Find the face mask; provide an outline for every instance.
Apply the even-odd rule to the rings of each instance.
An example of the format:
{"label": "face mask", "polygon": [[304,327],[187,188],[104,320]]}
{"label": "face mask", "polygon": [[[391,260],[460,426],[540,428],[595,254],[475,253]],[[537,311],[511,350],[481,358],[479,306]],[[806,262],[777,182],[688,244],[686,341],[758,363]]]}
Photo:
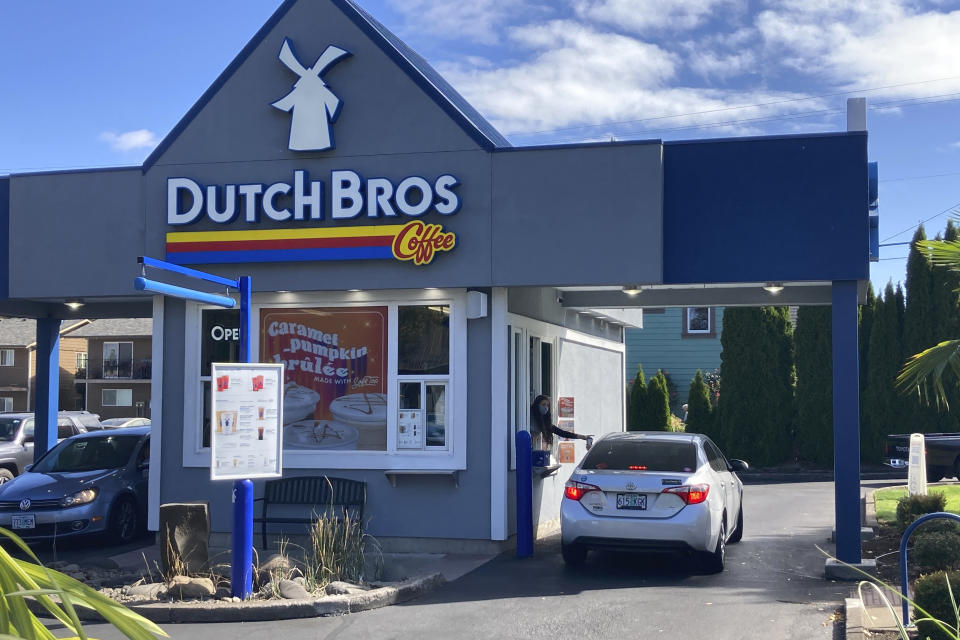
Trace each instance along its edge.
{"label": "face mask", "polygon": [[549,407],[542,405],[538,405],[538,409],[540,414],[543,415],[547,415],[549,411]]}

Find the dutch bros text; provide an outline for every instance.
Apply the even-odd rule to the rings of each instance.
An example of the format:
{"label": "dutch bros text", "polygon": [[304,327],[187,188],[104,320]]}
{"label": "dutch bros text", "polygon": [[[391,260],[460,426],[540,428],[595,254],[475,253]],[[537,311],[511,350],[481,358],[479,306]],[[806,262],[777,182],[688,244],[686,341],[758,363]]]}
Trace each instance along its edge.
{"label": "dutch bros text", "polygon": [[460,208],[460,198],[454,190],[460,183],[454,175],[443,174],[431,182],[420,176],[409,176],[396,184],[388,178],[363,178],[352,170],[337,170],[330,172],[330,200],[324,199],[325,183],[321,181],[310,181],[307,171],[296,170],[292,183],[278,182],[267,185],[255,183],[204,186],[189,178],[167,178],[167,224],[172,225],[186,225],[199,221],[204,215],[214,223],[227,224],[241,219],[247,223],[259,223],[262,215],[276,222],[325,220],[327,209],[331,220],[351,220],[362,215],[367,218],[389,218],[398,216],[419,217],[432,210],[441,215],[454,215]]}

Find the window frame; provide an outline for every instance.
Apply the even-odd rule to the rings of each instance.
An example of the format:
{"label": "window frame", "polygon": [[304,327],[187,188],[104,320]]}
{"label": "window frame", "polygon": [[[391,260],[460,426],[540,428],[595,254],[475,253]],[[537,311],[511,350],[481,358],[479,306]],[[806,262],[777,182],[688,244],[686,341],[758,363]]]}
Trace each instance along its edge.
{"label": "window frame", "polygon": [[[101,406],[106,407],[128,407],[133,406],[133,388],[103,388],[101,391]],[[119,404],[119,393],[117,393],[122,391],[130,393],[130,404]],[[110,404],[106,403],[105,392],[116,392],[115,399],[116,404]]]}
{"label": "window frame", "polygon": [[[133,379],[133,366],[134,360],[133,345],[133,341],[104,341],[102,344],[102,379],[118,379],[122,380],[129,379]],[[107,367],[107,345],[117,345],[117,375],[113,376],[108,376],[106,371]],[[126,376],[119,375],[121,367],[120,348],[124,344],[130,344],[130,375]]]}
{"label": "window frame", "polygon": [[[436,289],[429,290],[341,292],[265,293],[254,294],[251,306],[251,352],[260,353],[260,316],[262,308],[365,307],[388,307],[387,358],[387,451],[344,450],[330,451],[284,450],[284,469],[327,469],[388,470],[393,469],[466,470],[467,447],[466,412],[467,382],[467,338],[466,291],[461,289]],[[397,374],[398,352],[398,307],[412,305],[434,306],[445,305],[450,306],[450,374],[437,376],[402,376],[426,381],[439,380],[447,383],[447,446],[418,449],[397,449],[398,394],[401,377]],[[213,307],[196,303],[187,303],[185,313],[183,398],[183,467],[210,467],[210,448],[202,446],[202,383],[210,380],[209,376],[200,376],[201,326],[201,310]]]}
{"label": "window frame", "polygon": [[[686,338],[716,338],[715,316],[713,307],[683,307],[682,316],[682,330],[681,337]],[[696,309],[707,309],[707,315],[708,329],[704,330],[690,330],[690,313]]]}
{"label": "window frame", "polygon": [[[16,359],[15,355],[16,349],[12,348],[4,348],[0,350],[0,366],[5,367],[10,367],[15,366]],[[9,352],[9,361],[6,363],[3,362],[3,355]]]}
{"label": "window frame", "polygon": [[12,397],[5,396],[0,398],[0,411],[7,412],[13,412],[13,404],[14,398]]}

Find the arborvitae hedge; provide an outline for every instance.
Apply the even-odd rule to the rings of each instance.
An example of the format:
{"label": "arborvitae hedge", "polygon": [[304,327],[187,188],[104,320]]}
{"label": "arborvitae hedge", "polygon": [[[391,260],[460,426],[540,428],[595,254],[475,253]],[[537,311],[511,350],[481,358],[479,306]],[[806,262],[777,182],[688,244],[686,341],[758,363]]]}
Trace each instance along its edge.
{"label": "arborvitae hedge", "polygon": [[902,296],[894,292],[892,283],[887,283],[882,300],[878,299],[871,332],[868,355],[870,365],[861,414],[866,417],[861,422],[861,457],[864,462],[880,463],[883,456],[883,445],[888,434],[910,432],[915,429],[906,419],[904,408],[906,400],[894,389],[894,382],[903,362],[902,335]]}
{"label": "arborvitae hedge", "polygon": [[657,375],[652,378],[648,386],[646,399],[647,407],[646,419],[643,430],[667,431],[670,423],[670,410],[668,384],[662,371],[658,370]]}
{"label": "arborvitae hedge", "polygon": [[687,403],[688,407],[686,425],[686,432],[701,433],[713,438],[716,434],[713,421],[714,417],[708,388],[704,381],[701,371],[698,370],[690,384]]}
{"label": "arborvitae hedge", "polygon": [[644,429],[642,425],[644,417],[646,401],[646,386],[645,377],[642,366],[638,366],[638,370],[628,396],[628,411],[627,427],[629,431],[636,431]]}
{"label": "arborvitae hedge", "polygon": [[832,332],[832,311],[830,307],[803,306],[799,308],[795,335],[797,386],[796,392],[797,416],[795,427],[795,445],[802,460],[825,466],[832,466],[833,461]]}
{"label": "arborvitae hedge", "polygon": [[756,466],[767,466],[787,461],[791,456],[791,426],[794,414],[793,395],[793,351],[792,328],[786,307],[762,307],[758,308],[727,308],[724,315],[724,328],[721,339],[721,374],[723,381],[723,392],[720,398],[720,416],[719,443],[728,455],[746,460]]}

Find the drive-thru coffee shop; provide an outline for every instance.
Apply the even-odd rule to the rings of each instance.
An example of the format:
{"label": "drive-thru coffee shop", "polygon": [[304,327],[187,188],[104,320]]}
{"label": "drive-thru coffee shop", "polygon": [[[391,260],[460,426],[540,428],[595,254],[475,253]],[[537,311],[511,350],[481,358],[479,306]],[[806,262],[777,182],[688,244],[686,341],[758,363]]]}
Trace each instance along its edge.
{"label": "drive-thru coffee shop", "polygon": [[[56,338],[59,322],[76,317],[151,317],[154,327],[149,521],[156,528],[160,503],[209,500],[214,534],[226,538],[231,526],[230,484],[210,481],[210,431],[224,426],[210,416],[210,363],[236,359],[237,312],[134,291],[138,256],[147,256],[229,277],[251,276],[253,288],[252,346],[260,361],[285,364],[283,460],[285,476],[328,474],[366,482],[368,530],[390,549],[484,548],[499,545],[514,535],[515,432],[526,428],[530,402],[540,392],[564,401],[561,427],[592,435],[624,429],[624,326],[642,326],[642,307],[785,304],[833,304],[838,553],[845,560],[859,562],[857,303],[864,297],[869,259],[867,136],[861,110],[853,109],[848,132],[668,143],[657,140],[515,148],[413,51],[350,0],[290,0],[280,8],[142,165],[115,169],[19,174],[0,179],[0,216],[7,230],[0,314],[38,318],[38,405],[56,406]],[[570,462],[535,480],[535,513],[542,524],[556,519]],[[110,237],[109,251],[77,253],[76,247],[101,245]],[[775,299],[763,286],[783,283]],[[575,442],[574,460],[583,456],[583,441]]]}

